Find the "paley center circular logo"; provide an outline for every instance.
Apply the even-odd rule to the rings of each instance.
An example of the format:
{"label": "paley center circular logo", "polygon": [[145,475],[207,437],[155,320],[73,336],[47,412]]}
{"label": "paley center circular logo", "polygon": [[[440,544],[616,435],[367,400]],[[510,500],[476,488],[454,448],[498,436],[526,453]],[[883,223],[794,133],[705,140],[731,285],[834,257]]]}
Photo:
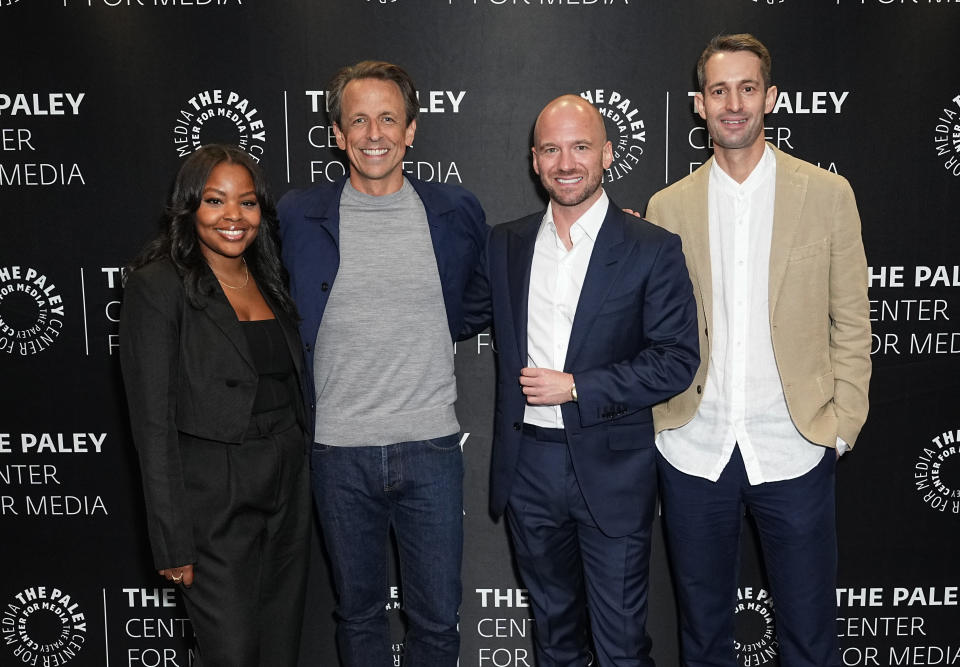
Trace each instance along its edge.
{"label": "paley center circular logo", "polygon": [[954,176],[960,176],[960,92],[941,110],[934,131],[934,147],[939,158],[943,160],[944,168]]}
{"label": "paley center circular logo", "polygon": [[613,89],[594,89],[581,92],[580,96],[595,106],[604,118],[608,137],[612,144],[614,158],[610,168],[604,172],[603,182],[612,183],[630,174],[639,163],[645,151],[646,133],[643,120],[640,116],[639,110],[626,93]]}
{"label": "paley center circular logo", "polygon": [[64,326],[64,304],[55,284],[48,276],[33,267],[13,266],[0,266],[0,355],[5,354],[24,356],[34,355],[48,348],[59,338]]}
{"label": "paley center circular logo", "polygon": [[930,443],[923,446],[915,461],[914,468],[914,482],[917,492],[925,504],[935,511],[956,516],[960,513],[960,448],[960,428],[943,432],[930,439]]}
{"label": "paley center circular logo", "polygon": [[254,160],[259,161],[264,153],[266,141],[266,130],[259,110],[246,96],[232,90],[210,89],[201,91],[190,97],[179,111],[173,127],[173,145],[179,156],[184,157],[206,144],[213,143],[233,144],[250,154]]}
{"label": "paley center circular logo", "polygon": [[7,602],[0,618],[0,635],[6,651],[11,652],[15,659],[11,664],[40,665],[64,665],[80,652],[86,640],[87,624],[84,613],[69,594],[59,589],[45,586],[37,586],[22,590]]}
{"label": "paley center circular logo", "polygon": [[778,644],[775,633],[775,625],[773,601],[768,592],[762,588],[745,587],[738,589],[738,602],[734,609],[735,619],[735,647],[742,665],[763,665],[774,659],[778,653]]}

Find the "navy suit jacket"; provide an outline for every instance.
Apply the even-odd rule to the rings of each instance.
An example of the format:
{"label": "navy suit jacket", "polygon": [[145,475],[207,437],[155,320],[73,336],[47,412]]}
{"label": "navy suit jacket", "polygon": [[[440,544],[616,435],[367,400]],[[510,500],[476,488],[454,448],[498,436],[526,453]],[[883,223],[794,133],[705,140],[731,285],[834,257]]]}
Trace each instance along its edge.
{"label": "navy suit jacket", "polygon": [[[339,267],[339,208],[341,195],[346,182],[346,177],[336,182],[288,192],[278,203],[279,225],[283,261],[290,275],[290,291],[302,319],[299,326],[303,347],[306,392],[311,410],[310,429],[312,434],[315,424],[315,392],[313,350],[323,313]],[[479,264],[488,230],[482,208],[473,194],[462,187],[430,183],[407,177],[424,205],[438,267],[451,340],[467,338],[481,330],[464,324],[464,295],[471,283],[479,279]]]}
{"label": "navy suit jacket", "polygon": [[[572,462],[582,492],[596,524],[605,534],[615,537],[639,530],[652,520],[656,494],[656,475],[651,407],[688,387],[699,364],[696,307],[678,236],[625,213],[611,201],[590,258],[572,328],[564,371],[574,375],[580,402],[565,402],[561,407]],[[491,473],[491,511],[500,515],[508,502],[521,446],[525,399],[518,380],[522,368],[527,366],[527,306],[530,274],[535,242],[544,211],[492,228],[484,261],[496,343],[498,370],[496,415]]]}

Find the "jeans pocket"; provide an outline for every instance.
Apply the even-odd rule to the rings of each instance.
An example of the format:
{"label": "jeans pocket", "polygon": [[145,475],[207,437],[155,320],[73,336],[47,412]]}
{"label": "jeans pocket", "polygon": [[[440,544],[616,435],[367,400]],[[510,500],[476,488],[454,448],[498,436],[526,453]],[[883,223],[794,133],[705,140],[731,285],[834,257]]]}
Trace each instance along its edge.
{"label": "jeans pocket", "polygon": [[459,448],[460,438],[460,433],[454,433],[450,435],[438,438],[429,439],[424,441],[430,448],[440,451],[451,451]]}

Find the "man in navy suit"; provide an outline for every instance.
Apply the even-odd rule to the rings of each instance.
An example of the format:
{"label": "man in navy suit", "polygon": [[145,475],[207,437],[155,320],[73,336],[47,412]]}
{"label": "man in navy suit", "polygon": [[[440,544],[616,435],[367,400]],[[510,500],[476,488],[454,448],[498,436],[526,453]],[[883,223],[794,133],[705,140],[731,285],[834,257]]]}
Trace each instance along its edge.
{"label": "man in navy suit", "polygon": [[699,363],[696,309],[679,237],[625,214],[609,200],[601,186],[602,173],[612,162],[612,147],[599,112],[579,96],[565,95],[549,103],[536,120],[532,164],[550,198],[547,210],[492,228],[485,261],[498,355],[498,392],[491,477],[491,508],[495,514],[506,513],[521,576],[529,591],[536,622],[536,649],[539,667],[587,665],[586,620],[588,609],[597,666],[648,666],[651,641],[645,631],[651,527],[656,503],[656,466],[651,406],[687,388]]}

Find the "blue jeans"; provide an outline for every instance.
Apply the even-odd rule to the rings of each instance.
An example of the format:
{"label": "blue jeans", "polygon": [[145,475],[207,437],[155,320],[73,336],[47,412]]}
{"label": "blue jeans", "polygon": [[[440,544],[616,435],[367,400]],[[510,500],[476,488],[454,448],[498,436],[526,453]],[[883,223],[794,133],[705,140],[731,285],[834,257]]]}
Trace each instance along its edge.
{"label": "blue jeans", "polygon": [[387,548],[389,531],[392,526],[399,549],[403,609],[408,622],[403,661],[406,667],[456,667],[459,653],[459,609],[461,601],[460,572],[463,540],[462,513],[463,462],[458,433],[440,438],[381,446],[335,447],[314,443],[312,455],[312,478],[314,494],[337,593],[337,640],[342,664],[348,667],[387,667],[393,664],[387,614]]}

